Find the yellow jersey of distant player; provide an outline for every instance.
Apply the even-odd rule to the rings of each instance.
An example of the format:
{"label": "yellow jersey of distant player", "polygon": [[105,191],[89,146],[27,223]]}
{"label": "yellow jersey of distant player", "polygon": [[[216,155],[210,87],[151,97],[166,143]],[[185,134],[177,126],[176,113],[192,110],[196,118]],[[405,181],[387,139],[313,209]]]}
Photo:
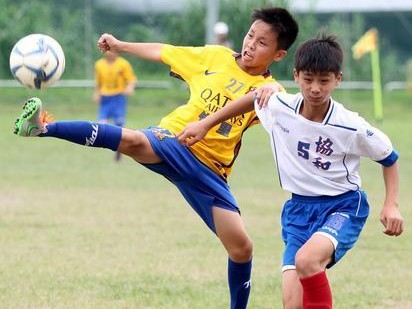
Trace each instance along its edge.
{"label": "yellow jersey of distant player", "polygon": [[[171,74],[182,79],[188,84],[190,91],[190,98],[187,104],[180,106],[162,119],[159,126],[169,130],[176,134],[182,131],[188,123],[201,119],[217,111],[234,100],[264,84],[275,81],[268,70],[264,75],[253,76],[242,70],[237,64],[236,59],[239,55],[229,48],[214,45],[199,47],[186,47],[165,45],[161,53],[162,61],[171,67]],[[210,130],[203,140],[190,147],[191,152],[202,162],[226,180],[229,175],[240,148],[242,135],[248,128],[258,123],[258,119],[254,111],[223,122]]]}
{"label": "yellow jersey of distant player", "polygon": [[137,78],[134,73],[133,69],[130,63],[125,59],[121,57],[117,56],[113,63],[108,63],[106,59],[104,58],[97,60],[95,64],[95,77],[98,87],[100,94],[106,96],[110,96],[120,94],[125,90],[127,84],[131,82],[136,82]]}

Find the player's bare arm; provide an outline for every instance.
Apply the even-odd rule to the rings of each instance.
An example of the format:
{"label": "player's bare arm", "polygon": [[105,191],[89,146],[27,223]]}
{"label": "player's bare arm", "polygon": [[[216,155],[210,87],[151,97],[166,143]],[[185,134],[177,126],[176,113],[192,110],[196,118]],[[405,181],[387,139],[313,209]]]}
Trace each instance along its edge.
{"label": "player's bare arm", "polygon": [[132,81],[134,82],[130,82],[127,84],[123,93],[124,95],[128,95],[128,96],[132,94],[133,94],[135,88],[136,82]]}
{"label": "player's bare arm", "polygon": [[160,43],[149,43],[127,42],[119,40],[112,35],[105,33],[99,38],[98,42],[98,46],[101,52],[104,52],[110,50],[117,53],[126,53],[136,57],[148,60],[157,62],[161,62],[161,51],[164,44]]}
{"label": "player's bare arm", "polygon": [[256,94],[255,92],[251,92],[234,101],[224,107],[215,113],[211,114],[202,120],[190,123],[177,135],[177,137],[180,143],[185,145],[190,146],[201,140],[207,133],[211,128],[230,118],[252,111],[254,108],[253,104]]}
{"label": "player's bare arm", "polygon": [[202,139],[212,127],[219,124],[224,121],[233,117],[252,111],[254,108],[254,103],[255,99],[260,109],[261,108],[266,107],[271,96],[273,94],[282,90],[283,89],[278,83],[274,82],[275,83],[269,83],[260,87],[254,92],[249,93],[227,105],[217,112],[199,121],[188,124],[183,131],[178,134],[177,137],[180,143],[190,146],[196,143]]}
{"label": "player's bare arm", "polygon": [[403,219],[400,213],[398,206],[398,193],[399,181],[398,162],[396,162],[391,166],[387,167],[383,166],[383,175],[386,191],[386,195],[383,207],[382,208],[380,218],[381,223],[383,224],[385,228],[383,232],[390,236],[399,236],[403,231]]}

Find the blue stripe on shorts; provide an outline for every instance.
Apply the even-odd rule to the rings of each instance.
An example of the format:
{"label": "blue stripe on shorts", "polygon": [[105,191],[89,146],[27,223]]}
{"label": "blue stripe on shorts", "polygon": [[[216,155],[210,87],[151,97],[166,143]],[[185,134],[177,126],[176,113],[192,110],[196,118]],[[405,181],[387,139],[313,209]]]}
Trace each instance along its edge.
{"label": "blue stripe on shorts", "polygon": [[187,201],[212,231],[216,233],[212,215],[212,206],[220,207],[232,211],[239,212],[236,201],[227,183],[218,175],[206,166],[195,157],[186,146],[181,145],[175,137],[175,135],[168,130],[157,127],[152,127],[142,131],[148,138],[154,151],[164,161],[157,164],[141,164],[149,169],[164,176],[170,181],[175,184],[181,193]]}
{"label": "blue stripe on shorts", "polygon": [[282,237],[285,244],[285,248],[283,258],[283,269],[294,268],[295,264],[295,257],[297,252],[310,237],[315,233],[322,233],[331,240],[335,247],[335,251],[333,261],[326,267],[330,268],[336,263],[353,247],[357,240],[369,214],[369,206],[365,192],[361,191],[350,191],[337,196],[331,196],[309,197],[293,194],[291,199],[286,202],[282,211],[281,219],[282,225]]}

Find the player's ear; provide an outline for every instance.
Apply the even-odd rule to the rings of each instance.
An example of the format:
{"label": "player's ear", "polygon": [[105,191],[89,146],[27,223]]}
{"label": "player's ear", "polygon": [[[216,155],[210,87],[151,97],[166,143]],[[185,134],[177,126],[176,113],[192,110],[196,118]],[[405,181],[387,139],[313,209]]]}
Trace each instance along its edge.
{"label": "player's ear", "polygon": [[337,86],[341,83],[343,75],[343,72],[341,71],[340,70],[339,74],[336,75],[336,86]]}
{"label": "player's ear", "polygon": [[283,60],[283,58],[287,55],[287,51],[282,49],[276,51],[274,57],[273,56],[273,61],[278,62],[282,60]]}
{"label": "player's ear", "polygon": [[294,68],[293,73],[295,83],[298,83],[298,73],[299,75],[298,71]]}

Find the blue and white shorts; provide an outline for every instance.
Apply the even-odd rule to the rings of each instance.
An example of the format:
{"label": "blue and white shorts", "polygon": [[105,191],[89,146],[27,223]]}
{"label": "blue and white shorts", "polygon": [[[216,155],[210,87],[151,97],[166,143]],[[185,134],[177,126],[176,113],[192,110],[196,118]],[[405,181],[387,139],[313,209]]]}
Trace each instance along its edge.
{"label": "blue and white shorts", "polygon": [[295,257],[297,252],[308,240],[314,234],[320,234],[330,239],[336,249],[331,263],[326,268],[330,268],[342,258],[354,245],[357,240],[369,214],[369,206],[365,192],[361,191],[350,191],[343,194],[332,197],[328,196],[312,197],[303,196],[292,194],[292,198],[285,203],[281,216],[282,230],[282,237],[285,244],[285,248],[283,258],[282,270],[295,269]]}
{"label": "blue and white shorts", "polygon": [[168,130],[157,127],[152,127],[142,131],[148,138],[154,151],[164,162],[156,164],[141,164],[149,169],[164,176],[176,186],[187,201],[212,231],[216,233],[212,215],[212,206],[220,207],[229,210],[240,213],[235,199],[226,181],[197,159],[186,146],[180,144],[173,133]]}

